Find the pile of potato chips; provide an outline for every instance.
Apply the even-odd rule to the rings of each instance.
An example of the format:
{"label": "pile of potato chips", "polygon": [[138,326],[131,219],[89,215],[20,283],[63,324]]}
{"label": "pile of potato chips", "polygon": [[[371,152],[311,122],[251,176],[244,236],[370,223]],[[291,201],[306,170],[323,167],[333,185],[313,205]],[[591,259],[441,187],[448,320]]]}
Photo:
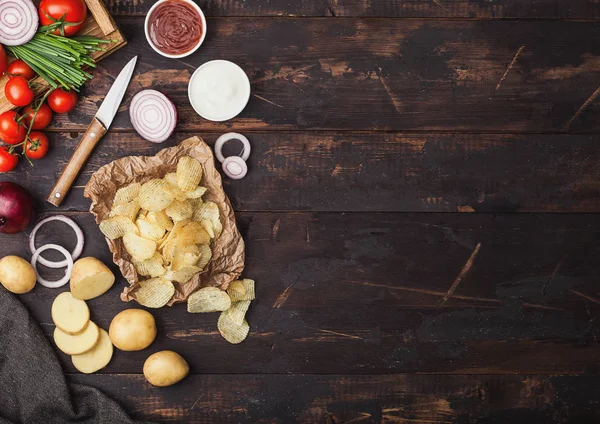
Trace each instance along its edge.
{"label": "pile of potato chips", "polygon": [[133,183],[118,190],[115,195],[109,218],[100,223],[100,229],[106,237],[112,240],[122,238],[123,246],[128,253],[138,274],[149,278],[144,280],[140,279],[137,300],[141,305],[152,308],[162,307],[170,301],[175,291],[173,282],[184,283],[206,268],[212,258],[211,241],[219,237],[223,229],[217,203],[201,200],[207,189],[200,185],[203,173],[202,164],[187,155],[179,159],[175,173],[169,173],[162,179],[153,179],[143,184]]}

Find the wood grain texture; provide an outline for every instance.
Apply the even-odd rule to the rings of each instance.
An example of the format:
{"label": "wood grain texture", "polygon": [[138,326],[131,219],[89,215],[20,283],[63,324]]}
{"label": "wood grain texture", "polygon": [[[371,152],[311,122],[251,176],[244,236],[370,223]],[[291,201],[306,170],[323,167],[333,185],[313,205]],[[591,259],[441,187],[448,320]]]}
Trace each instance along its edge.
{"label": "wood grain texture", "polygon": [[[292,210],[373,212],[517,212],[600,212],[600,151],[594,136],[541,135],[511,136],[478,134],[474,135],[454,135],[446,134],[410,135],[383,133],[369,134],[297,132],[246,132],[254,148],[248,162],[250,171],[240,182],[224,178],[225,189],[237,211]],[[95,170],[112,160],[127,155],[152,155],[189,137],[190,133],[177,133],[163,144],[158,145],[141,140],[137,134],[109,132],[95,150],[61,209],[87,211],[90,203],[83,195],[83,188]],[[38,199],[46,199],[82,135],[65,133],[51,133],[50,138],[52,148],[47,158],[37,162],[33,169],[24,160],[15,172],[6,175],[2,179],[18,182],[32,191]],[[212,146],[219,133],[199,133]],[[236,145],[225,144],[227,154],[237,154]],[[39,203],[38,209],[56,210],[52,206]]]}
{"label": "wood grain texture", "polygon": [[[58,117],[55,128],[81,131],[89,122],[119,71],[133,55],[140,54],[140,60],[123,106],[126,111],[130,99],[140,88],[160,89],[175,102],[179,112],[179,126],[187,131],[226,130],[366,130],[493,132],[564,132],[566,123],[571,132],[597,132],[600,126],[598,101],[587,104],[584,111],[577,113],[597,89],[600,72],[600,50],[593,40],[600,39],[600,27],[592,22],[550,21],[519,22],[509,21],[451,21],[368,19],[332,20],[325,26],[322,19],[239,18],[209,19],[207,41],[197,53],[183,60],[166,60],[153,51],[143,36],[142,19],[118,19],[130,44],[120,55],[111,57],[101,63],[93,81],[85,86],[79,106],[71,113]],[[248,106],[239,117],[224,123],[213,123],[200,118],[192,109],[187,98],[187,86],[190,76],[199,65],[211,59],[227,59],[239,63],[251,78],[253,94]],[[126,113],[115,119],[111,130],[132,129]]]}
{"label": "wood grain texture", "polygon": [[600,418],[597,400],[600,395],[595,377],[493,376],[377,375],[370,376],[316,375],[191,375],[177,385],[169,388],[152,388],[140,375],[69,375],[69,381],[93,385],[121,402],[127,411],[137,418],[161,422],[226,423],[284,423],[299,422],[308,424],[359,423],[413,423],[417,424],[484,423],[546,424],[552,422],[597,422]]}
{"label": "wood grain texture", "polygon": [[[105,373],[140,373],[144,359],[152,352],[171,348],[186,357],[195,373],[340,373],[353,374],[406,372],[483,374],[565,374],[597,371],[600,355],[596,319],[600,311],[600,295],[598,289],[600,223],[595,215],[466,214],[239,213],[238,222],[247,247],[245,276],[257,280],[257,301],[253,303],[248,316],[252,335],[240,346],[228,345],[216,330],[217,314],[188,314],[183,305],[153,311],[160,332],[156,341],[146,352],[117,352]],[[104,329],[118,312],[136,305],[122,303],[117,296],[126,283],[121,277],[107,294],[89,302],[92,319]],[[59,291],[40,287],[20,297],[49,336],[53,330],[49,306]],[[72,214],[83,228],[88,241],[83,256],[95,256],[112,266],[110,254],[90,214]],[[37,244],[55,242],[72,248],[75,240],[68,230],[60,224],[43,228]],[[14,236],[0,235],[0,256],[12,254],[28,257],[26,233]],[[61,353],[59,357],[67,370],[74,371],[69,359]]]}
{"label": "wood grain texture", "polygon": [[[491,1],[469,0],[329,0],[323,1],[299,0],[291,2],[283,0],[245,1],[217,0],[199,0],[198,3],[207,16],[310,16],[333,17],[388,17],[411,18],[425,17],[434,18],[545,18],[594,19],[600,17],[600,7],[595,0],[501,0]],[[105,0],[107,7],[114,15],[127,16],[144,16],[153,4],[152,0]]]}

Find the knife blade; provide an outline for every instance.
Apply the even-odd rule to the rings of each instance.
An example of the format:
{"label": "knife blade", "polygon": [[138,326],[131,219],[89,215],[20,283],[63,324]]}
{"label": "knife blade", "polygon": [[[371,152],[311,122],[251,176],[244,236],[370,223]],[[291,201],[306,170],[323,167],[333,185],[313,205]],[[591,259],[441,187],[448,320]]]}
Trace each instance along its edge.
{"label": "knife blade", "polygon": [[56,206],[60,206],[76,178],[95,147],[100,140],[107,132],[117,113],[132,76],[137,60],[137,55],[126,64],[114,81],[105,98],[66,166],[47,199],[48,202]]}

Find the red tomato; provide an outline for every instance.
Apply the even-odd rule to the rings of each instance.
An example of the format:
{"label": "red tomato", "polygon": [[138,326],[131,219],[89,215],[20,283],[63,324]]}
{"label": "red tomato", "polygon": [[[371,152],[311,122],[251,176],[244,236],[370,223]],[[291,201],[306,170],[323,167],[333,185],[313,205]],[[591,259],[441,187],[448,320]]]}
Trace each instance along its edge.
{"label": "red tomato", "polygon": [[5,96],[10,103],[16,106],[25,106],[31,103],[34,99],[35,95],[34,91],[30,88],[28,80],[20,76],[16,76],[9,79],[5,86],[4,93],[5,91]]}
{"label": "red tomato", "polygon": [[41,132],[37,131],[33,131],[29,135],[26,146],[26,155],[31,159],[40,159],[46,156],[49,146],[49,141],[46,135]]}
{"label": "red tomato", "polygon": [[[76,34],[82,27],[87,15],[87,8],[84,0],[42,0],[39,6],[39,11],[40,21],[42,26],[50,25],[60,20],[64,17],[64,36],[70,37]],[[55,34],[61,34],[60,28],[52,32]]]}
{"label": "red tomato", "polygon": [[0,173],[8,172],[12,170],[17,166],[19,159],[17,155],[9,153],[7,147],[0,147]]}
{"label": "red tomato", "polygon": [[5,51],[2,45],[0,45],[0,76],[4,74],[6,72],[8,64],[7,61],[7,59]]}
{"label": "red tomato", "polygon": [[[49,106],[45,103],[40,106],[40,107],[33,123],[32,129],[35,130],[40,130],[45,128],[52,122],[53,113]],[[23,118],[25,123],[28,127],[32,125],[31,122],[35,114],[35,109],[30,103],[22,112]]]}
{"label": "red tomato", "polygon": [[26,127],[19,121],[20,117],[15,111],[6,111],[0,115],[0,140],[13,145],[21,143],[25,139],[26,133]]}
{"label": "red tomato", "polygon": [[66,91],[60,88],[52,91],[48,97],[47,102],[49,106],[54,112],[59,113],[66,113],[70,111],[74,108],[76,104],[78,99],[76,91]]}
{"label": "red tomato", "polygon": [[27,65],[22,59],[18,59],[8,64],[8,73],[10,77],[15,76],[21,76],[28,80],[33,79],[36,75],[32,68]]}

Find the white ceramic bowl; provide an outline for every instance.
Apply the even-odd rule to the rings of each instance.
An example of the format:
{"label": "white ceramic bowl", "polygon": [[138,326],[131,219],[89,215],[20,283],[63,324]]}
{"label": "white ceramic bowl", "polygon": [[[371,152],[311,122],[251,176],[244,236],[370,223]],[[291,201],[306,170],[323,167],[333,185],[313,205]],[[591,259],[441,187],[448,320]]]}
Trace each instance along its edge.
{"label": "white ceramic bowl", "polygon": [[[204,63],[196,70],[190,79],[188,87],[188,98],[193,108],[199,115],[205,119],[216,122],[221,122],[229,120],[240,114],[246,106],[249,100],[251,92],[251,85],[248,76],[240,66],[232,62],[225,60],[215,60]],[[231,109],[227,115],[218,116],[212,112],[208,106],[202,104],[198,97],[203,97],[191,93],[194,87],[198,88],[202,81],[203,70],[214,65],[226,66],[230,72],[238,77],[239,79],[241,93],[235,101],[232,100]],[[218,84],[219,88],[226,89],[226,80],[222,84]]]}
{"label": "white ceramic bowl", "polygon": [[168,58],[182,58],[188,56],[196,51],[202,44],[206,36],[207,30],[206,18],[200,7],[192,0],[178,0],[183,1],[191,5],[200,14],[203,31],[200,39],[196,46],[187,52],[180,54],[176,55],[170,54],[163,52],[156,47],[149,37],[148,26],[149,19],[152,13],[158,5],[171,0],[158,0],[150,9],[146,15],[144,27],[145,35],[148,42],[153,49],[155,51],[161,55]]}

